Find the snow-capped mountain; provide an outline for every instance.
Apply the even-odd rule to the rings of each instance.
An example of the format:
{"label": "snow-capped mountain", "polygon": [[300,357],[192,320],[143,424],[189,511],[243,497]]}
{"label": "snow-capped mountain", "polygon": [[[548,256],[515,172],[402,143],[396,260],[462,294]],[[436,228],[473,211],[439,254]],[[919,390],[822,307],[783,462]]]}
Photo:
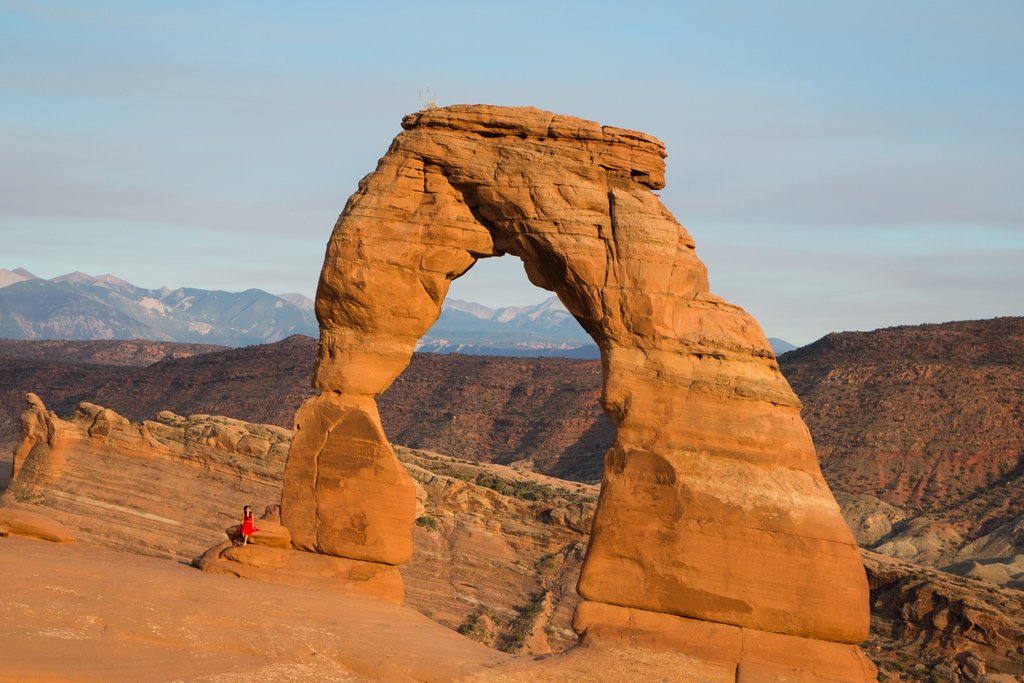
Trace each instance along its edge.
{"label": "snow-capped mountain", "polygon": [[480,304],[453,299],[445,300],[439,319],[419,342],[417,350],[438,353],[463,353],[479,355],[526,356],[565,356],[583,358],[595,358],[599,356],[597,347],[555,296],[539,304],[519,307],[490,308]]}
{"label": "snow-capped mountain", "polygon": [[139,338],[163,341],[198,342],[238,346],[276,341],[293,334],[318,335],[318,327],[311,309],[258,289],[235,292],[182,288],[145,289],[112,275],[92,276],[78,271],[46,280],[21,269],[11,270],[0,269],[0,337],[28,339],[122,339]]}

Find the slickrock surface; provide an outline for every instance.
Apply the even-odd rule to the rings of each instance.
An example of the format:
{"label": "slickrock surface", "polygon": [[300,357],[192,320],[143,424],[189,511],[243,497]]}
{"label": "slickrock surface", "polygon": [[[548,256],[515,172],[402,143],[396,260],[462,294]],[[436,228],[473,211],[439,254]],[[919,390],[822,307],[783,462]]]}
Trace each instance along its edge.
{"label": "slickrock surface", "polygon": [[69,543],[75,541],[74,534],[62,524],[45,515],[33,511],[8,508],[0,508],[0,536],[19,536],[60,543]]}
{"label": "slickrock surface", "polygon": [[261,529],[269,524],[266,520],[258,520],[260,531],[252,535],[249,543],[242,544],[226,541],[209,549],[193,561],[193,566],[204,571],[248,579],[252,579],[378,599],[399,605],[404,603],[404,589],[401,575],[396,567],[382,564],[296,550],[288,546],[282,547],[269,540]]}
{"label": "slickrock surface", "polygon": [[[596,487],[547,477],[525,469],[482,464],[428,452],[395,447],[400,459],[417,483],[417,516],[413,559],[401,567],[408,604],[430,618],[477,641],[511,653],[538,654],[563,651],[577,641],[570,622],[579,599],[575,589],[597,493]],[[0,515],[28,510],[37,518],[63,521],[86,544],[172,558],[181,564],[225,537],[225,525],[235,529],[240,505],[250,501],[260,509],[268,499],[243,493],[246,488],[270,476],[279,492],[283,465],[281,459],[229,451],[230,441],[202,446],[211,462],[235,461],[233,473],[196,467],[191,459],[145,442],[139,434],[136,448],[112,447],[102,438],[77,441],[75,455],[66,460],[59,477],[22,502],[5,495]],[[1000,635],[993,645],[1011,651],[1013,641],[1024,642],[1024,620],[1018,614],[1024,595],[877,556],[867,557],[875,610],[866,652],[880,664],[886,680],[929,681],[930,671],[975,651],[991,673],[1009,670],[1024,657],[997,659],[987,638]],[[604,680],[629,681],[652,674],[652,666],[670,666],[666,680],[679,679],[683,670],[700,680],[713,680],[724,668],[682,653],[655,652],[617,638],[615,648],[588,647],[569,651],[558,661],[558,674],[591,681],[598,670]],[[280,580],[281,572],[261,571],[260,560],[276,562],[284,528],[260,519],[261,533],[252,537],[259,550],[217,547],[242,557],[225,559],[225,574],[252,576],[257,581],[235,580],[228,590],[251,596],[264,594],[264,580]],[[189,431],[202,433],[201,425],[239,425],[239,421],[215,417],[179,418],[165,414],[160,417],[181,434],[170,442],[184,442]],[[341,599],[327,575],[292,570],[289,584]],[[489,680],[541,680],[528,661],[514,661],[488,672]],[[107,569],[111,583],[105,599],[128,606],[133,597],[112,584],[125,564],[118,555]],[[44,639],[32,651],[42,672],[46,647],[60,630],[42,626],[36,632],[27,626],[17,632]],[[43,585],[38,594],[20,593],[15,601],[24,607],[42,604],[56,596]],[[311,629],[308,619],[281,628]],[[78,562],[71,555],[51,558],[55,563]],[[73,666],[86,651],[60,660]],[[69,620],[79,602],[62,606]],[[0,456],[0,466],[10,465],[11,452]],[[289,670],[275,664],[266,677]],[[193,641],[194,656],[200,658],[204,648]],[[71,500],[64,492],[76,491],[83,499]],[[36,614],[43,620],[50,611],[41,608]],[[316,681],[311,669],[297,669]],[[260,427],[241,423],[247,433]],[[85,611],[79,624],[96,613]],[[166,659],[148,660],[159,668]]]}
{"label": "slickrock surface", "polygon": [[[0,572],[5,578],[5,591],[0,594],[0,649],[4,654],[0,681],[55,680],[98,681],[122,680],[145,681],[189,680],[214,682],[299,680],[306,681],[448,681],[461,677],[476,681],[685,681],[735,683],[735,670],[683,653],[630,646],[573,648],[552,659],[514,658],[479,646],[412,611],[379,601],[305,588],[200,573],[181,564],[125,554],[82,544],[62,545],[15,538],[0,538]],[[874,634],[865,648],[881,662],[886,681],[957,681],[943,675],[976,653],[990,676],[989,683],[1018,681],[984,654],[976,639],[988,637],[989,623],[955,618],[945,621],[933,617],[951,612],[944,602],[933,612],[924,600],[912,601],[908,613],[924,616],[918,629],[899,624],[900,603],[872,621],[875,634],[895,632],[897,640]],[[995,609],[1005,609],[1011,621],[1016,613],[985,590],[961,588],[967,605],[978,605],[990,619]],[[900,573],[905,586],[918,586],[921,593],[943,592],[945,582],[917,569]],[[942,645],[961,638],[962,627],[974,639],[959,653]],[[887,602],[884,587],[874,601]]]}
{"label": "slickrock surface", "polygon": [[451,681],[465,673],[485,669],[510,657],[462,637],[410,609],[375,600],[339,595],[327,591],[239,579],[201,572],[179,564],[77,544],[67,546],[13,538],[0,538],[0,573],[4,578],[4,590],[0,595],[0,681],[205,681],[210,683],[292,681]]}
{"label": "slickrock surface", "polygon": [[465,681],[494,683],[673,682],[683,683],[736,682],[735,673],[681,653],[625,646],[588,646],[544,658],[513,658],[462,637],[410,609],[375,600],[327,593],[319,590],[236,579],[196,571],[182,565],[85,546],[66,546],[0,537],[0,575],[4,576],[5,589],[0,595],[0,681],[163,682],[181,680],[207,683],[348,682],[368,681],[438,683]]}
{"label": "slickrock surface", "polygon": [[[184,417],[163,410],[156,421],[129,424],[112,411],[87,403],[63,421],[34,397],[25,411],[28,461],[0,501],[0,534],[7,516],[31,516],[51,527],[64,524],[86,544],[187,562],[214,546],[203,567],[222,573],[330,589],[339,573],[361,563],[327,556],[277,552],[288,531],[272,521],[258,520],[253,548],[234,548],[225,542],[225,528],[234,529],[244,503],[258,511],[279,501],[288,436],[281,428],[207,415]],[[595,486],[559,480],[529,471],[479,463],[397,447],[403,463],[415,480],[416,515],[413,560],[402,566],[407,603],[450,628],[505,651],[542,654],[563,649],[577,641],[570,624],[577,599],[575,587],[597,495]],[[402,579],[391,573],[358,569],[356,590],[400,601]],[[99,416],[119,427],[110,434],[89,433]],[[255,434],[269,435],[272,445],[266,452],[247,438]],[[61,438],[38,441],[39,435],[53,432]],[[12,466],[8,451],[0,464]]]}
{"label": "slickrock surface", "polygon": [[[395,563],[407,546],[407,486],[394,484],[397,461],[388,450],[374,402],[409,364],[415,344],[437,318],[449,284],[481,258],[510,254],[522,259],[530,282],[554,292],[602,349],[602,405],[616,428],[615,441],[605,457],[601,494],[578,590],[592,602],[843,644],[852,654],[868,633],[867,584],[852,535],[822,477],[798,400],[781,374],[764,334],[748,314],[710,293],[705,268],[695,255],[693,241],[651,191],[664,187],[664,145],[647,135],[532,109],[478,106],[424,110],[403,119],[403,132],[349,200],[329,241],[315,303],[321,331],[313,382],[323,393],[301,407],[284,481],[282,520],[301,544],[330,554]],[[617,627],[622,618],[590,609],[575,622],[578,631]],[[394,501],[351,496],[348,489],[381,491],[393,487]],[[820,676],[825,669],[806,669],[804,677]],[[858,680],[874,679],[868,670]]]}

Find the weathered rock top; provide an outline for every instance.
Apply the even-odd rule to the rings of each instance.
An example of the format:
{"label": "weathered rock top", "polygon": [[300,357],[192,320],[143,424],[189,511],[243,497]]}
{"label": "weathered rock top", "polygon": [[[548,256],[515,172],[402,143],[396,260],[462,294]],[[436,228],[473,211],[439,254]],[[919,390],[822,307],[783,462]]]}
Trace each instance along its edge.
{"label": "weathered rock top", "polygon": [[460,133],[469,133],[491,138],[503,137],[537,141],[550,140],[603,148],[603,153],[593,159],[596,165],[627,172],[634,179],[652,189],[662,189],[665,185],[665,146],[662,141],[645,133],[601,124],[581,118],[557,114],[532,107],[509,107],[490,105],[453,105],[448,107],[426,109],[404,116],[401,126],[408,131],[420,129],[438,129]]}

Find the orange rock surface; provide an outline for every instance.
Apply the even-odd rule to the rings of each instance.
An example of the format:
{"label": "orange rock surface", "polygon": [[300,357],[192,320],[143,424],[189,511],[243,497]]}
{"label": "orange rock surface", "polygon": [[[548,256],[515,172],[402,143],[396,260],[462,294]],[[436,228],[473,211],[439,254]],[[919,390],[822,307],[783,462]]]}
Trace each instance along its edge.
{"label": "orange rock surface", "polygon": [[291,434],[278,426],[254,424],[220,416],[196,415],[185,417],[163,410],[155,420],[134,424],[112,410],[90,403],[81,403],[67,419],[60,418],[31,393],[22,416],[23,433],[14,450],[12,481],[0,497],[0,517],[17,513],[11,507],[43,510],[74,530],[78,540],[120,550],[190,561],[198,552],[223,538],[219,530],[240,520],[243,505],[252,503],[257,510],[279,499],[281,474]]}
{"label": "orange rock surface", "polygon": [[[246,548],[221,543],[194,563],[209,571],[237,578],[232,594],[264,595],[267,582],[315,593],[326,601],[359,594],[398,603],[405,585],[405,604],[477,641],[514,654],[562,653],[538,670],[531,658],[517,658],[476,678],[486,680],[578,680],[656,680],[731,681],[740,661],[728,646],[739,632],[749,664],[754,660],[754,630],[587,601],[574,622],[584,635],[580,646],[570,624],[580,599],[574,590],[594,510],[598,487],[550,478],[521,467],[515,469],[396,447],[400,460],[416,482],[417,510],[413,560],[401,566],[401,584],[394,566],[290,550],[290,533],[277,523],[277,506],[269,506]],[[279,498],[283,472],[282,429],[200,414],[185,418],[163,411],[155,421],[116,431],[116,438],[87,435],[99,408],[90,404],[51,427],[65,435],[59,455],[44,446],[36,449],[23,475],[28,481],[50,461],[61,460],[59,476],[40,486],[16,480],[0,499],[0,510],[0,534],[56,540],[78,536],[82,544],[172,558],[177,567],[226,536],[234,537],[240,503],[260,504]],[[865,557],[873,597],[872,632],[865,649],[887,674],[912,671],[923,680],[930,670],[961,666],[960,657],[983,662],[990,674],[1024,673],[1019,645],[1024,594],[867,553]],[[805,646],[848,662],[856,647],[782,635],[766,653],[779,656],[767,662],[790,679],[819,675]],[[43,608],[0,639],[0,648],[25,650],[21,662],[38,676],[57,662],[46,652],[62,629],[32,625],[54,617]],[[73,590],[100,593],[116,612],[134,599],[122,554],[114,556],[103,571],[108,585],[75,586]],[[8,597],[17,610],[49,603],[54,585],[45,582],[31,595],[19,590]],[[79,663],[89,669],[107,655],[98,650],[82,650],[89,662],[77,660],[61,643],[60,666],[82,678]],[[94,615],[87,604],[61,604],[61,623],[88,622]],[[75,546],[63,546],[70,554],[48,556],[59,567],[78,567]],[[266,454],[245,446],[257,434],[275,441]],[[308,615],[278,627],[304,633],[314,618]],[[52,575],[53,566],[18,566],[30,576]],[[149,675],[173,677],[174,665],[156,662]],[[169,633],[187,626],[192,615],[183,614]],[[0,452],[0,466],[10,465],[12,452]],[[49,415],[39,401],[28,412]],[[28,561],[20,551],[10,558],[16,565]],[[237,625],[241,638],[249,612]],[[840,666],[830,677],[845,680]],[[190,644],[197,658],[204,647]],[[259,619],[276,619],[272,610]],[[177,590],[191,592],[186,581]]]}
{"label": "orange rock surface", "polygon": [[393,566],[295,550],[261,543],[256,533],[252,538],[254,543],[239,545],[228,541],[210,549],[194,560],[194,566],[208,572],[303,587],[325,591],[376,598],[402,605],[404,598],[404,586],[399,570]]}
{"label": "orange rock surface", "polygon": [[0,536],[20,536],[58,543],[67,543],[75,541],[74,533],[62,524],[43,514],[30,511],[7,508],[0,508]]}
{"label": "orange rock surface", "polygon": [[[820,472],[808,430],[800,418],[800,403],[781,374],[763,332],[749,314],[713,295],[691,238],[651,191],[664,187],[664,146],[652,136],[529,108],[457,106],[409,114],[389,150],[347,203],[329,242],[315,302],[321,330],[314,384],[323,393],[300,408],[285,477],[282,518],[299,545],[342,556],[392,564],[406,559],[413,512],[408,489],[380,428],[373,402],[409,363],[416,341],[436,320],[450,283],[481,258],[511,254],[521,259],[531,282],[555,293],[602,349],[603,406],[616,428],[616,440],[606,455],[601,495],[578,591],[588,601],[810,639],[855,645],[868,635],[868,590],[856,545]],[[595,612],[587,627],[596,629],[603,613]]]}
{"label": "orange rock surface", "polygon": [[294,434],[285,471],[285,480],[282,496],[282,521],[292,534],[292,541],[296,548],[337,556],[396,565],[408,561],[412,553],[412,528],[415,510],[415,488],[386,438],[372,397],[325,394],[305,401],[296,416]]}

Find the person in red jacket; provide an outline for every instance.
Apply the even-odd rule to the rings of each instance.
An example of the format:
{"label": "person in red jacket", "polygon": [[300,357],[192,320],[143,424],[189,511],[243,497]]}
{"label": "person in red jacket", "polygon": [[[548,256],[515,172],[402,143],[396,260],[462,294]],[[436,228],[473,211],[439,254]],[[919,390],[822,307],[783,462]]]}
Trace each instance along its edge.
{"label": "person in red jacket", "polygon": [[244,545],[249,542],[249,537],[255,532],[259,531],[259,529],[255,527],[251,507],[250,505],[245,505],[243,511],[243,521],[240,530],[243,540],[242,544]]}

